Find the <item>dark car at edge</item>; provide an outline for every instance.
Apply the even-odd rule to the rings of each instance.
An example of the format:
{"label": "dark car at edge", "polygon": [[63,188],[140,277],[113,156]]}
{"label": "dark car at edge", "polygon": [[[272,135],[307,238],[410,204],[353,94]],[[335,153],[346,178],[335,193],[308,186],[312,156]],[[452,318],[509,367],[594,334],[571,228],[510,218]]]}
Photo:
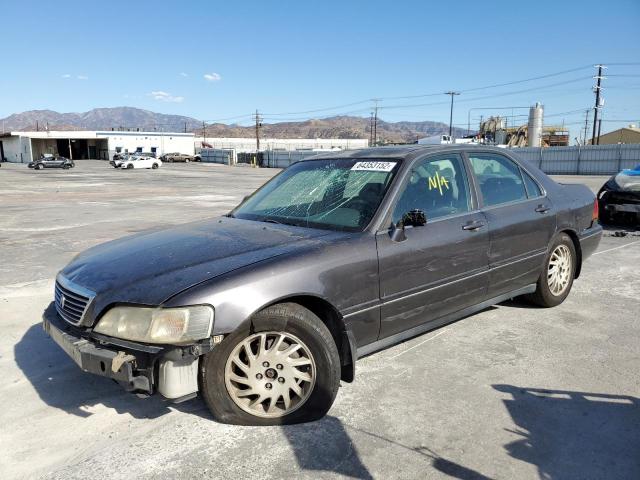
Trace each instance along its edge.
{"label": "dark car at edge", "polygon": [[640,228],[640,164],[632,169],[625,169],[614,175],[602,186],[597,195],[602,223],[611,225],[626,226]]}
{"label": "dark car at edge", "polygon": [[55,301],[44,312],[44,328],[83,370],[114,379],[126,389],[141,394],[158,394],[178,402],[201,394],[217,420],[228,423],[266,425],[303,422],[321,418],[331,407],[341,382],[353,382],[357,359],[467,316],[508,299],[521,296],[541,307],[554,307],[565,300],[586,259],[597,248],[603,231],[598,222],[595,195],[584,185],[559,185],[533,166],[500,149],[465,146],[405,146],[326,153],[298,162],[281,172],[225,216],[116,240],[92,248],[75,257],[56,277]]}
{"label": "dark car at edge", "polygon": [[43,156],[27,164],[29,169],[30,168],[37,170],[48,168],[58,168],[67,169],[75,167],[75,163],[70,159],[64,157],[58,156]]}

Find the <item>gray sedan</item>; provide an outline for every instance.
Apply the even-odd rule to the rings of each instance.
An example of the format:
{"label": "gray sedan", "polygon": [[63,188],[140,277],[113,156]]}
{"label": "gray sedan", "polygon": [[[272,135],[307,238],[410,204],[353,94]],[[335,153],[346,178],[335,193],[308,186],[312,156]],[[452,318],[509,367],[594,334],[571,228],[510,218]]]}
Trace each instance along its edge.
{"label": "gray sedan", "polygon": [[464,146],[410,146],[324,154],[292,165],[255,192],[226,216],[121,239],[94,247],[77,256],[57,277],[54,302],[44,313],[44,328],[83,370],[114,379],[128,390],[183,401],[200,393],[217,419],[228,423],[269,425],[301,422],[321,418],[333,404],[341,380],[352,382],[357,359],[519,295],[542,307],[553,307],[565,300],[587,257],[597,248],[601,235],[594,194],[582,185],[559,185],[533,166],[500,149]]}

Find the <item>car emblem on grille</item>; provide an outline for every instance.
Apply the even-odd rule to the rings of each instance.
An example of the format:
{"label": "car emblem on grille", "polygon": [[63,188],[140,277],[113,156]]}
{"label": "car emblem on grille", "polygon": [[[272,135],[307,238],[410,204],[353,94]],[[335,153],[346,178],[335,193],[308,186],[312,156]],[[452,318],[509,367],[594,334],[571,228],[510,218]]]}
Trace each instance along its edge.
{"label": "car emblem on grille", "polygon": [[63,295],[61,295],[61,297],[60,304],[62,309],[66,308],[65,307],[66,297]]}

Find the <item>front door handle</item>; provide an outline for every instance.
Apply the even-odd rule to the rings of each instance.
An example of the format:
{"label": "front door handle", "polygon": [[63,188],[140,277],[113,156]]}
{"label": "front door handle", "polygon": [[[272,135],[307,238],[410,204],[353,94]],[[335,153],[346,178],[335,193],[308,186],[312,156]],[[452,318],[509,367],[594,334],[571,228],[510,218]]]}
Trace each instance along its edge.
{"label": "front door handle", "polygon": [[475,222],[470,222],[462,226],[462,229],[466,231],[474,231],[479,229],[486,225],[484,222],[478,221],[473,221]]}
{"label": "front door handle", "polygon": [[549,211],[550,209],[551,208],[547,205],[541,204],[542,205],[538,205],[538,207],[534,210],[537,212],[543,214]]}

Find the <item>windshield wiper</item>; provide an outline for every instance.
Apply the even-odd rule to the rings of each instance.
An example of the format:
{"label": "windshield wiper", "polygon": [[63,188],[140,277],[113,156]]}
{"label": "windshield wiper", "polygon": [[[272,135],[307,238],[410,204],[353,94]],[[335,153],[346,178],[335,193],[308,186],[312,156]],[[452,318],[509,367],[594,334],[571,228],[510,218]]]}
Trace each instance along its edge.
{"label": "windshield wiper", "polygon": [[275,224],[293,226],[300,226],[296,224],[291,222],[289,222],[276,220],[271,218],[264,217],[260,219],[259,220],[259,221],[267,223],[271,223]]}

